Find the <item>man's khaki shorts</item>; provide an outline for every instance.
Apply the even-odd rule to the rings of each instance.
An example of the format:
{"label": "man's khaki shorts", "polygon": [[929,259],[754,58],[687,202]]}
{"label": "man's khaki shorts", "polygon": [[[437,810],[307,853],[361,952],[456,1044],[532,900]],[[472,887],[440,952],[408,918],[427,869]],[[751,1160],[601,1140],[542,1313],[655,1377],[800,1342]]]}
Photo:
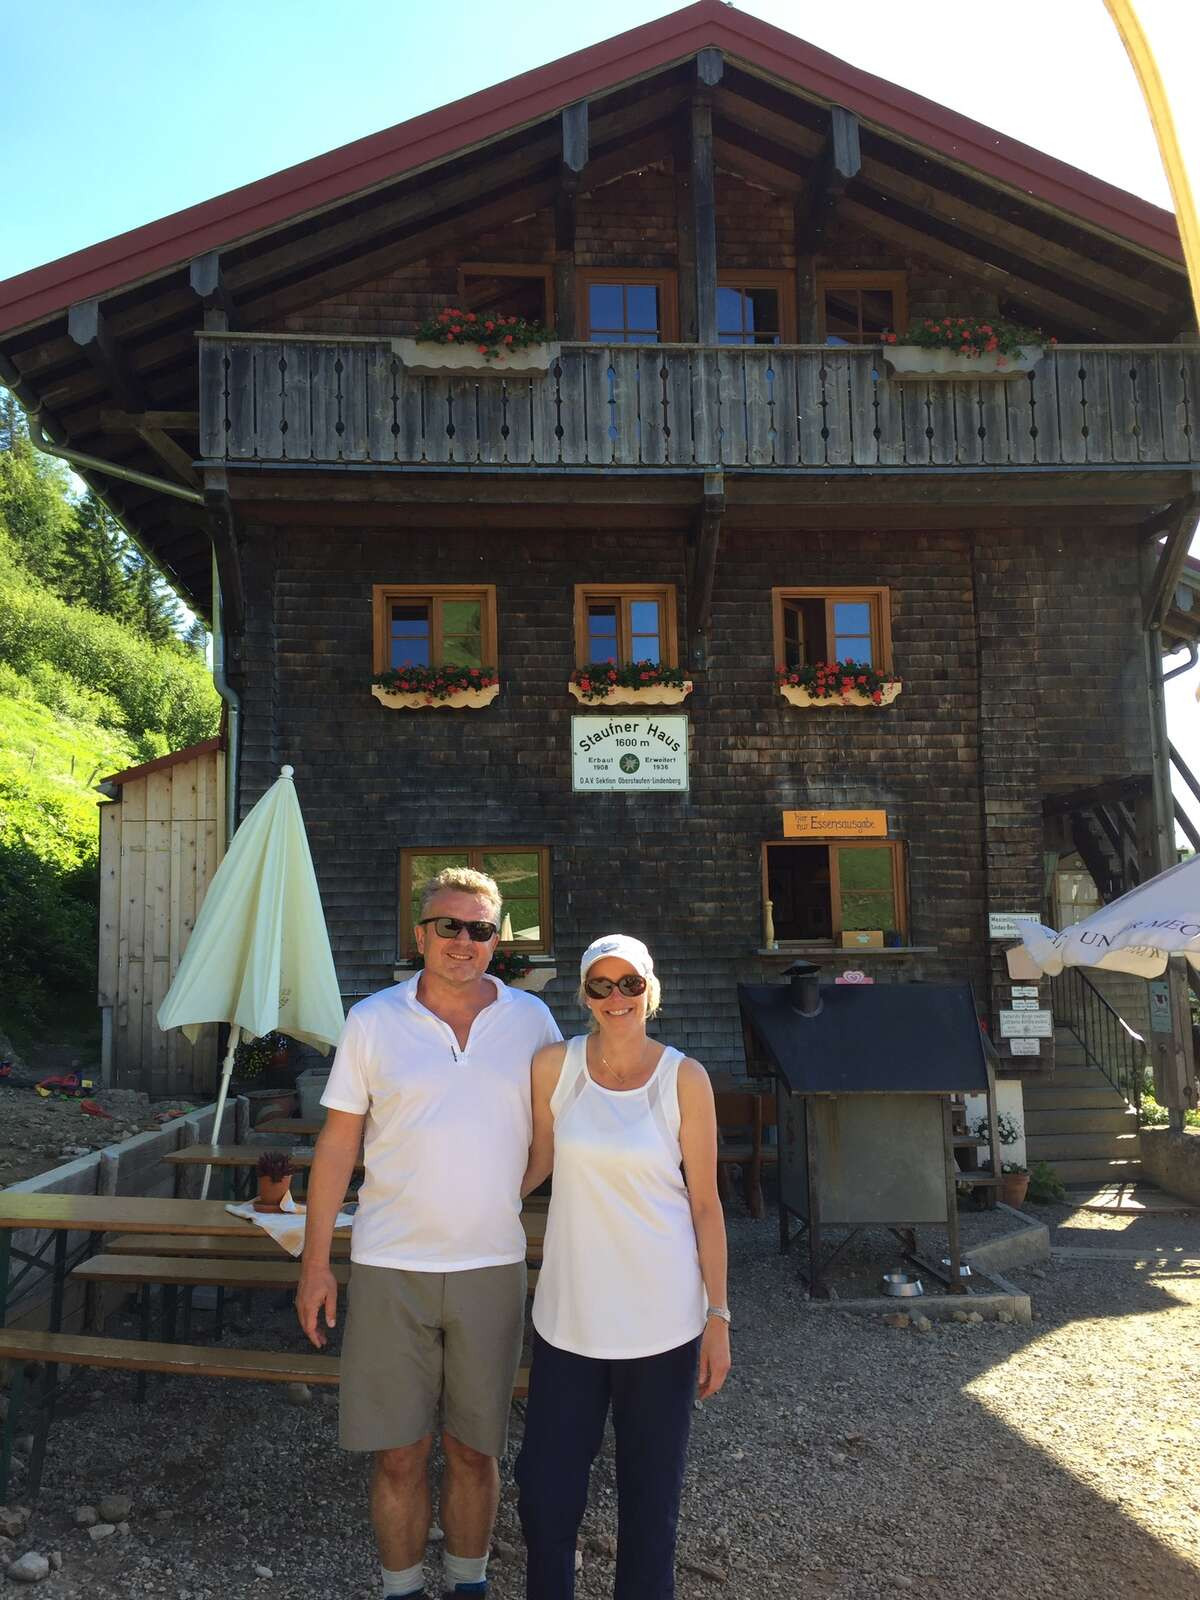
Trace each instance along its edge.
{"label": "man's khaki shorts", "polygon": [[494,1458],[504,1455],[513,1382],[521,1356],[526,1296],[526,1265],[522,1263],[439,1274],[352,1264],[341,1361],[339,1442],[347,1450],[372,1452],[411,1444],[434,1432],[441,1406],[444,1430],[465,1445]]}

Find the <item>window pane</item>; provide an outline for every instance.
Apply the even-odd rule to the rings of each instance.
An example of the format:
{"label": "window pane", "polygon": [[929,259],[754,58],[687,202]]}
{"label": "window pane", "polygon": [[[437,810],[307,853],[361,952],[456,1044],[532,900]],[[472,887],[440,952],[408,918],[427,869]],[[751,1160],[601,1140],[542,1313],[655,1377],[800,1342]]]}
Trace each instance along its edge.
{"label": "window pane", "polygon": [[783,845],[767,847],[768,896],[772,902],[776,937],[782,940],[828,940],[832,938],[829,851],[827,846]]}
{"label": "window pane", "polygon": [[855,289],[842,290],[827,290],[825,296],[825,325],[827,335],[841,342],[856,342],[859,337],[859,315],[858,294]]}
{"label": "window pane", "polygon": [[762,288],[748,291],[746,298],[747,307],[746,328],[753,333],[754,342],[778,342],[781,327],[778,290]]}
{"label": "window pane", "polygon": [[843,891],[841,903],[843,931],[868,930],[885,931],[896,927],[894,899],[890,893],[877,895]]}
{"label": "window pane", "polygon": [[658,303],[658,288],[654,285],[630,284],[625,286],[626,308],[625,324],[630,330],[644,331],[648,330],[657,331],[659,326]]}
{"label": "window pane", "polygon": [[717,286],[717,328],[723,342],[741,342],[744,327],[743,316],[743,293],[738,289],[726,286]]}
{"label": "window pane", "polygon": [[420,899],[423,886],[446,867],[470,865],[467,852],[456,853],[447,851],[434,854],[412,854],[408,857],[411,877],[411,897],[410,912],[411,926],[415,928],[420,916]]}
{"label": "window pane", "polygon": [[540,856],[535,852],[482,852],[480,859],[481,870],[495,879],[504,900],[502,916],[508,923],[513,941],[536,941],[540,939],[540,920],[539,883]]}
{"label": "window pane", "polygon": [[589,287],[589,325],[591,330],[617,330],[623,326],[622,293],[620,284],[594,284]]}
{"label": "window pane", "polygon": [[835,659],[842,661],[848,660],[872,666],[871,640],[869,636],[838,635],[835,640]]}
{"label": "window pane", "polygon": [[617,610],[615,602],[590,602],[588,606],[588,623],[589,659],[605,661],[618,655],[618,633]]}
{"label": "window pane", "polygon": [[867,929],[885,931],[898,927],[893,884],[893,852],[887,848],[856,848],[839,850],[838,863],[840,884],[842,928],[848,931]]}
{"label": "window pane", "polygon": [[868,890],[885,890],[890,893],[892,886],[892,851],[887,848],[855,848],[839,850],[839,877],[843,889]]}
{"label": "window pane", "polygon": [[894,313],[892,292],[885,290],[864,289],[861,294],[861,314],[864,337],[866,341],[873,342],[876,336],[886,330],[894,328]]}
{"label": "window pane", "polygon": [[442,601],[441,606],[443,664],[463,666],[483,666],[481,631],[482,606],[480,601]]}
{"label": "window pane", "polygon": [[859,636],[870,634],[870,606],[868,602],[834,602],[834,620],[837,633]]}
{"label": "window pane", "polygon": [[430,625],[428,607],[421,604],[396,604],[391,607],[389,661],[392,668],[409,664],[430,665]]}
{"label": "window pane", "polygon": [[632,632],[636,635],[651,634],[657,636],[659,629],[659,602],[655,600],[633,600],[630,606]]}

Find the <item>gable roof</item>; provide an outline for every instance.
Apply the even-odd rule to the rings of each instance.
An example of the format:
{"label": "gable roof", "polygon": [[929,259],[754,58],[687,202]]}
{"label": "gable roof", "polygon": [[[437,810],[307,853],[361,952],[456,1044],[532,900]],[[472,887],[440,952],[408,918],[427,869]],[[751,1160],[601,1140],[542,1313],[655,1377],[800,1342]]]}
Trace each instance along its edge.
{"label": "gable roof", "polygon": [[264,233],[513,131],[572,103],[713,48],[775,81],[845,107],[875,125],[1173,263],[1184,260],[1173,214],[953,111],[857,68],[776,27],[715,0],[699,0],[693,5],[468,97],[0,283],[0,333],[27,326],[78,302],[144,281],[188,259]]}

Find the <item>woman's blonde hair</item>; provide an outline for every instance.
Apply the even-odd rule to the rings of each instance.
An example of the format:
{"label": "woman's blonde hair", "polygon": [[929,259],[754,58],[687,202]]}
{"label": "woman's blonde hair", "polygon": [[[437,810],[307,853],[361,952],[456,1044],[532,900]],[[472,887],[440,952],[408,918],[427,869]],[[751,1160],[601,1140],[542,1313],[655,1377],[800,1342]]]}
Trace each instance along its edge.
{"label": "woman's blonde hair", "polygon": [[421,892],[420,905],[420,917],[425,916],[434,898],[440,893],[448,890],[474,895],[487,900],[492,907],[495,921],[499,924],[502,907],[502,896],[494,879],[478,870],[460,866],[452,866],[444,869],[426,882]]}

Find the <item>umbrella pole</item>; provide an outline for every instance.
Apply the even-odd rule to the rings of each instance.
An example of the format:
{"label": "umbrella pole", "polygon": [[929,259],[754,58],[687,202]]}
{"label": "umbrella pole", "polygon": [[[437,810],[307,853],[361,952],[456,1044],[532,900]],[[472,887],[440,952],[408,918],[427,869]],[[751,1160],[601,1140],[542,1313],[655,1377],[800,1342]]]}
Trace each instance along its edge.
{"label": "umbrella pole", "polygon": [[[227,1098],[234,1057],[242,1031],[239,1025],[233,1024],[230,1029],[228,1048],[224,1059],[213,1127],[213,1144],[219,1143],[222,1118]],[[209,1164],[205,1167],[200,1196],[202,1200],[207,1198],[213,1166]]]}

